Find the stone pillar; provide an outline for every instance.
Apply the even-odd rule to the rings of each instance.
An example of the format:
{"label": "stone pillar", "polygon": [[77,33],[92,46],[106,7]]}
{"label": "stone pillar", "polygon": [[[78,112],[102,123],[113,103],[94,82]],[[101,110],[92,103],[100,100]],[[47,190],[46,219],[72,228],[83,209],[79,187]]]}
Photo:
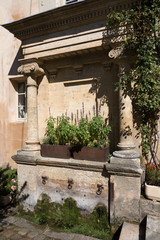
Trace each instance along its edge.
{"label": "stone pillar", "polygon": [[[132,134],[133,128],[133,122],[132,103],[130,98],[124,90],[119,90],[120,122],[120,140],[117,146],[118,147],[118,151],[113,152],[113,155],[110,160],[110,171],[109,169],[110,179],[109,187],[110,191],[110,220],[111,224],[121,223],[125,220],[140,221],[140,211],[139,207],[141,188],[141,177],[142,171],[140,167],[140,163],[139,154],[135,147]],[[111,50],[108,56],[113,59],[115,63],[119,65],[119,82],[124,73],[128,72],[129,69],[128,58],[122,57],[121,54],[122,48],[118,47]]]}
{"label": "stone pillar", "polygon": [[[133,118],[132,107],[132,103],[130,98],[125,91],[121,89],[119,92],[120,112],[120,140],[117,146],[118,147],[118,151],[113,152],[113,156],[111,159],[111,163],[115,163],[119,162],[119,164],[134,164],[139,165],[140,163],[139,158],[139,154],[135,148],[135,144],[134,143],[132,134],[133,130]],[[109,53],[109,57],[117,64],[119,65],[119,80],[120,82],[122,76],[124,73],[129,71],[129,67],[128,58],[124,57],[123,58],[121,54],[123,49],[119,46],[114,47]]]}
{"label": "stone pillar", "polygon": [[[120,116],[120,141],[117,146],[121,150],[125,150],[134,149],[135,147],[132,134],[133,130],[133,120],[132,103],[130,98],[121,88],[119,91],[119,98]],[[119,81],[120,81],[123,74],[129,70],[129,65],[125,59],[121,59],[118,61],[119,67]]]}
{"label": "stone pillar", "polygon": [[37,77],[39,77],[44,74],[44,73],[43,69],[39,67],[39,65],[35,62],[33,63],[25,64],[21,66],[18,68],[18,72],[22,74],[27,75],[27,135],[26,146],[25,146],[21,149],[24,151],[39,151],[40,149],[39,139],[38,132],[38,119],[37,100],[37,91],[38,87],[37,82]]}

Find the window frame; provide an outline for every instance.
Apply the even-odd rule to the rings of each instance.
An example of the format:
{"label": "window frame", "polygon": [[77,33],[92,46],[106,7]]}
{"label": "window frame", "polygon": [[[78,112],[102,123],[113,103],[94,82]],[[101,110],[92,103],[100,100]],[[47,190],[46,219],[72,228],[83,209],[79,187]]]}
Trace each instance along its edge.
{"label": "window frame", "polygon": [[[27,90],[26,81],[20,81],[18,82],[17,83],[17,117],[18,121],[22,121],[26,119],[27,117]],[[20,115],[19,112],[20,107],[24,107],[25,111],[24,109],[25,114],[24,114],[25,116],[23,117],[18,116]],[[25,101],[24,104],[25,105],[20,105],[19,100],[19,96],[24,96],[25,99],[23,100]],[[24,92],[19,92],[19,86],[20,84],[24,84]]]}

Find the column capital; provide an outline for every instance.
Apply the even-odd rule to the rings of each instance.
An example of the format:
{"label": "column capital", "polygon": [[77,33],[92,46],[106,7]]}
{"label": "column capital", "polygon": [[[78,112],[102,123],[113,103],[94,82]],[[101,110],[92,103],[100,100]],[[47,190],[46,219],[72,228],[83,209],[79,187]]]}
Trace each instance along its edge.
{"label": "column capital", "polygon": [[115,46],[110,50],[108,54],[109,58],[113,59],[111,60],[115,60],[119,59],[122,54],[123,49],[122,46],[118,45]]}
{"label": "column capital", "polygon": [[21,74],[28,75],[33,75],[34,77],[38,77],[43,75],[44,73],[43,67],[42,69],[37,62],[33,62],[31,63],[27,63],[22,65],[18,68],[18,72]]}

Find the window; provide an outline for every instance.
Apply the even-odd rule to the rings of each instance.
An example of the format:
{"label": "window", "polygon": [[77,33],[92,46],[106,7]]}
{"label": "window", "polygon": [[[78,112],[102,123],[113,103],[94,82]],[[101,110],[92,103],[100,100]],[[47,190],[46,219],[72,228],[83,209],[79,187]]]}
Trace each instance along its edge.
{"label": "window", "polygon": [[18,117],[19,119],[23,119],[26,118],[26,86],[25,82],[19,82],[18,85]]}
{"label": "window", "polygon": [[77,2],[79,0],[66,0],[66,4]]}

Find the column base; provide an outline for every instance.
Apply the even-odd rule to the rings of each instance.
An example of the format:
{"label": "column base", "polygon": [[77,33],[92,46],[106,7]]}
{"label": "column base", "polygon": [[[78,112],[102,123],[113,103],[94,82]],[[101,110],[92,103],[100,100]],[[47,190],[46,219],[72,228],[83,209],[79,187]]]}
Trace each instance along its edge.
{"label": "column base", "polygon": [[32,145],[25,145],[22,149],[22,151],[40,151],[40,144],[36,144]]}
{"label": "column base", "polygon": [[140,157],[139,153],[135,150],[129,149],[131,150],[122,150],[113,152],[113,156],[111,157],[110,162],[112,164],[120,164],[125,166],[129,165],[130,166],[140,167],[140,160],[139,156]]}
{"label": "column base", "polygon": [[31,156],[40,155],[40,145],[39,141],[33,141],[35,142],[31,141],[26,141],[26,145],[24,147],[23,146],[21,150],[17,151],[17,155],[26,155]]}
{"label": "column base", "polygon": [[118,147],[119,150],[131,150],[135,148],[135,144],[131,142],[126,143],[125,141],[125,143],[121,142],[123,143],[118,143],[117,147]]}
{"label": "column base", "polygon": [[22,151],[40,151],[40,142],[38,141],[27,140],[26,143],[26,144],[22,149]]}

